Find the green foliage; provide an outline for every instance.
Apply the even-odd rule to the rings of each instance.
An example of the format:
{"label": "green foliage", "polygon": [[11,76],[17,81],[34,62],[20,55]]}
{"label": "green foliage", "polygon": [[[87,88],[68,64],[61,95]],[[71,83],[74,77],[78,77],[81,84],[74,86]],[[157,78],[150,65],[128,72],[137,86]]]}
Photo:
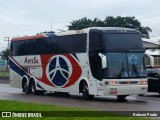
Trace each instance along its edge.
{"label": "green foliage", "polygon": [[99,20],[101,19],[95,18],[93,20],[89,19],[86,17],[83,18],[78,20],[74,20],[71,22],[69,23],[72,24],[68,26],[69,28],[69,30],[80,30],[84,28],[93,27],[122,27],[135,29],[141,32],[141,36],[144,38],[149,38],[149,33],[153,31],[148,27],[141,26],[141,23],[136,19],[134,18],[136,17],[126,17],[116,16],[118,17],[107,16],[104,21]]}
{"label": "green foliage", "polygon": [[104,22],[97,18],[94,18],[94,20],[89,19],[85,17],[84,18],[77,20],[73,20],[71,23],[70,21],[71,25],[67,27],[69,27],[69,30],[80,30],[84,28],[93,27],[100,26],[98,27],[103,27],[104,26]]}
{"label": "green foliage", "polygon": [[0,53],[2,53],[2,59],[6,60],[7,62],[9,58],[9,49],[5,49],[7,50],[4,50]]}
{"label": "green foliage", "polygon": [[6,76],[9,76],[9,72],[0,72],[0,77],[4,76],[2,77]]}
{"label": "green foliage", "polygon": [[[64,107],[53,105],[48,105],[35,103],[27,102],[23,102],[11,100],[0,100],[0,104],[1,112],[3,111],[14,112],[23,113],[28,112],[30,113],[35,112],[33,113],[40,112],[49,114],[50,117],[47,117],[45,115],[41,118],[20,118],[16,117],[8,118],[0,118],[3,120],[9,119],[14,120],[24,120],[22,119],[29,120],[35,119],[42,120],[62,120],[97,120],[118,120],[116,119],[121,120],[125,119],[128,120],[151,120],[150,118],[146,119],[147,118],[130,117],[126,117],[121,115],[118,115],[114,113],[108,112],[98,111],[100,112],[94,111],[96,112],[92,111],[90,112],[94,112],[90,115],[95,117],[76,117],[77,114],[76,113],[75,117],[60,117],[66,115],[64,114],[71,113],[71,116],[75,116],[73,115],[77,112],[76,111],[80,114],[77,116],[82,115],[87,113],[84,113],[90,110],[77,108],[69,107]],[[104,117],[97,117],[96,118],[96,114],[99,116],[99,114],[103,116]],[[56,116],[52,117],[51,116],[55,115]],[[57,113],[57,115],[54,114]],[[110,117],[105,117],[108,116]],[[68,116],[67,114],[66,116]]]}

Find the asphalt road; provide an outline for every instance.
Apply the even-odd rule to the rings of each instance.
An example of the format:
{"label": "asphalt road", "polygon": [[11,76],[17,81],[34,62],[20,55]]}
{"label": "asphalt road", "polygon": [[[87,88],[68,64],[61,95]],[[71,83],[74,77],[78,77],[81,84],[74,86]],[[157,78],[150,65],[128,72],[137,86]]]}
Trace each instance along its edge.
{"label": "asphalt road", "polygon": [[116,97],[106,96],[108,97],[95,97],[95,99],[93,100],[88,101],[83,99],[81,95],[71,95],[70,97],[66,97],[62,95],[52,94],[46,94],[41,96],[35,95],[28,95],[24,93],[22,93],[22,90],[17,88],[13,88],[8,84],[1,83],[0,86],[0,99],[10,100],[14,100],[30,102],[41,103],[58,105],[63,106],[69,106],[83,108],[88,108],[93,110],[104,111],[160,111],[160,95],[157,93],[148,93],[147,95],[143,96],[128,96],[125,101],[118,101]]}

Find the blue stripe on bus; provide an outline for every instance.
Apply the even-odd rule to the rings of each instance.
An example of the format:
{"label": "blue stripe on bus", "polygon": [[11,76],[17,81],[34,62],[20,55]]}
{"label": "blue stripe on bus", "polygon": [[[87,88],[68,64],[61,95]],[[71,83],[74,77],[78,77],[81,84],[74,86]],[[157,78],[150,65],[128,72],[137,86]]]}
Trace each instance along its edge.
{"label": "blue stripe on bus", "polygon": [[71,54],[74,56],[79,62],[79,60],[76,54],[74,53]]}
{"label": "blue stripe on bus", "polygon": [[37,87],[38,87],[44,91],[46,91],[44,88],[37,83]]}
{"label": "blue stripe on bus", "polygon": [[56,36],[54,33],[45,33],[46,36],[51,37]]}
{"label": "blue stripe on bus", "polygon": [[15,63],[10,60],[10,68],[22,77],[25,75],[28,77],[30,76],[28,74],[27,75],[25,71],[18,67]]}

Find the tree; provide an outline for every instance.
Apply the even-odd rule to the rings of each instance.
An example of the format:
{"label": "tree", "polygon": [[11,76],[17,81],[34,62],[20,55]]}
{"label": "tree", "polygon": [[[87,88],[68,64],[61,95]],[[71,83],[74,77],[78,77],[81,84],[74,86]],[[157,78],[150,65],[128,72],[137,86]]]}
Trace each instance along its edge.
{"label": "tree", "polygon": [[141,26],[141,23],[136,19],[134,18],[136,17],[123,17],[119,16],[117,17],[107,16],[104,21],[99,20],[101,19],[95,18],[92,20],[85,17],[81,19],[77,20],[73,20],[73,21],[69,23],[72,24],[68,26],[69,28],[69,30],[80,30],[84,28],[91,27],[122,27],[135,29],[141,32],[141,36],[144,38],[149,38],[149,33],[153,31],[148,27]]}
{"label": "tree", "polygon": [[72,20],[74,21],[70,22],[72,24],[68,26],[69,28],[69,30],[80,30],[84,28],[93,27],[100,26],[98,27],[103,27],[104,26],[104,22],[97,18],[94,18],[93,22],[92,20],[85,17],[84,18],[77,20]]}
{"label": "tree", "polygon": [[8,63],[9,55],[9,49],[5,49],[7,50],[3,50],[1,53],[2,55],[2,59],[6,60]]}

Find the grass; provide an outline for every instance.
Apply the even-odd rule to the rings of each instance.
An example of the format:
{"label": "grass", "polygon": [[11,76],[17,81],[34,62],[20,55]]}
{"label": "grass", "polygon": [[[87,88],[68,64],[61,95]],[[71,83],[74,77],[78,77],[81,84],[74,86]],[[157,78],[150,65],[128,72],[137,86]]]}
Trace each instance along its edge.
{"label": "grass", "polygon": [[[40,104],[34,103],[29,103],[17,101],[9,100],[0,100],[0,111],[17,112],[38,112],[42,113],[43,118],[37,118],[35,119],[37,120],[51,120],[49,119],[56,120],[105,120],[103,119],[112,120],[132,120],[147,120],[146,118],[142,118],[126,117],[121,115],[113,114],[115,113],[104,112],[106,113],[101,112],[93,111],[85,109],[76,108],[70,107],[65,107],[53,105]],[[21,120],[22,118],[17,118],[17,117],[15,118],[0,118],[3,119],[9,119],[16,120],[20,119]],[[36,118],[24,118],[22,119],[30,120]],[[86,116],[87,114],[87,117],[79,117],[79,116],[83,115]],[[96,116],[101,116],[101,115],[105,117],[98,117]],[[76,117],[77,115],[78,117]],[[149,120],[151,119],[147,119]],[[47,117],[44,117],[45,116]],[[51,116],[53,117],[50,117]],[[88,117],[89,116],[91,117]]]}
{"label": "grass", "polygon": [[0,72],[0,76],[9,76],[9,72]]}

